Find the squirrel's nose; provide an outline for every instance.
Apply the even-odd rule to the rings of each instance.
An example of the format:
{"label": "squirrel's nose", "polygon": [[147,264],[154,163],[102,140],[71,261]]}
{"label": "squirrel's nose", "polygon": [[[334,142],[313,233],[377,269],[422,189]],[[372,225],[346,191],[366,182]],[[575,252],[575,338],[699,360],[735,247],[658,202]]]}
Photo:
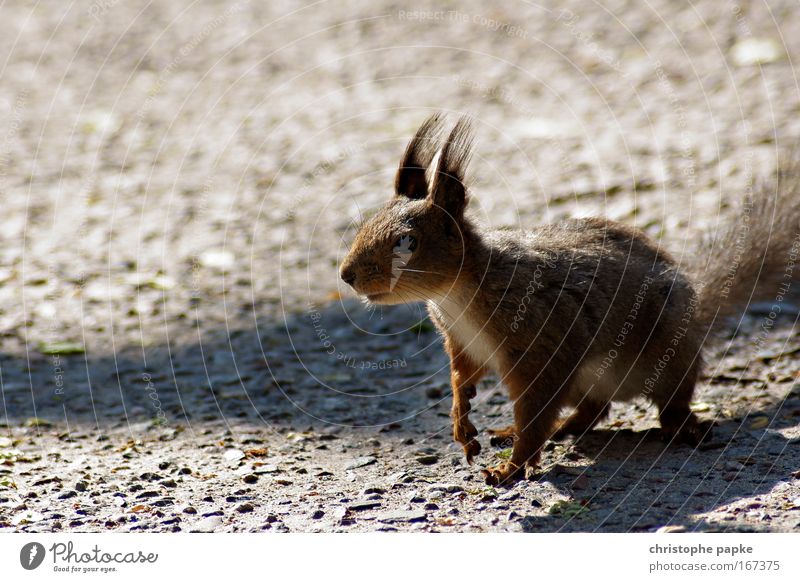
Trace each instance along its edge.
{"label": "squirrel's nose", "polygon": [[340,275],[342,280],[348,285],[353,286],[356,279],[355,271],[349,266],[347,267],[342,267]]}

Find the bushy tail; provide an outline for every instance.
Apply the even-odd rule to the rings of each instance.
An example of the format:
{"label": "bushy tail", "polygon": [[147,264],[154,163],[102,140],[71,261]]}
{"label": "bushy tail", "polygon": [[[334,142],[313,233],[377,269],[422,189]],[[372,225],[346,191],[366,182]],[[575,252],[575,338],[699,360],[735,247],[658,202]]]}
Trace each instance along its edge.
{"label": "bushy tail", "polygon": [[780,313],[782,303],[789,300],[791,291],[797,291],[800,279],[800,159],[796,156],[782,161],[773,179],[765,181],[743,199],[736,219],[702,244],[690,273],[699,288],[698,320],[709,328],[727,316],[738,316],[753,302],[768,302],[778,307],[772,310]]}

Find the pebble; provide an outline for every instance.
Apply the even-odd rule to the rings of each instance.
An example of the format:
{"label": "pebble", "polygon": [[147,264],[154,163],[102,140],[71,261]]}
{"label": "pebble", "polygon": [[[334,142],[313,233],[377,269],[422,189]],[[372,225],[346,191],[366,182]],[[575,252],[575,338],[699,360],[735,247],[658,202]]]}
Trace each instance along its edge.
{"label": "pebble", "polygon": [[212,533],[223,525],[223,518],[219,516],[211,516],[201,520],[192,526],[189,531],[191,532],[204,533]]}
{"label": "pebble", "polygon": [[254,511],[254,505],[248,502],[246,502],[239,505],[235,510],[239,513],[249,513]]}
{"label": "pebble", "polygon": [[429,466],[435,464],[439,462],[439,457],[434,454],[429,454],[425,455],[420,455],[416,457],[417,462],[423,465]]}
{"label": "pebble", "polygon": [[433,484],[428,487],[428,491],[432,492],[439,491],[437,492],[458,493],[464,491],[464,489],[462,486],[455,484]]}
{"label": "pebble", "polygon": [[686,531],[686,527],[681,525],[672,525],[668,526],[663,526],[657,529],[655,533],[678,533]]}
{"label": "pebble", "polygon": [[345,470],[351,470],[371,465],[377,462],[376,457],[372,456],[363,456],[358,458],[357,458],[345,466]]}
{"label": "pebble", "polygon": [[377,486],[368,486],[362,490],[362,495],[379,494],[385,494],[387,489]]}
{"label": "pebble", "polygon": [[207,267],[222,270],[226,270],[235,264],[235,255],[230,251],[222,249],[210,249],[203,252],[198,258],[200,265]]}
{"label": "pebble", "polygon": [[503,493],[496,498],[500,501],[508,502],[520,498],[520,493],[511,489],[510,491]]}
{"label": "pebble", "polygon": [[230,463],[236,462],[244,458],[246,454],[242,451],[237,449],[229,449],[225,451],[223,456],[226,461]]}
{"label": "pebble", "polygon": [[407,522],[407,523],[423,521],[427,520],[427,515],[425,511],[408,510],[410,511],[398,511],[378,516],[378,521],[385,523],[398,523]]}
{"label": "pebble", "polygon": [[379,502],[375,501],[366,501],[349,505],[347,508],[352,511],[364,511],[377,508],[383,505]]}
{"label": "pebble", "polygon": [[427,398],[437,400],[443,398],[443,392],[441,388],[437,386],[431,386],[426,389],[425,393]]}

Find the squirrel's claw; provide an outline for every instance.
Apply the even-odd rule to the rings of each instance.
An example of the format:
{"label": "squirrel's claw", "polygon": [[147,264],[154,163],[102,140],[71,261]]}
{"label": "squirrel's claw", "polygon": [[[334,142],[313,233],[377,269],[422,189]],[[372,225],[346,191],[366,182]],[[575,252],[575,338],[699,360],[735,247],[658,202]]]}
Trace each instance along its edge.
{"label": "squirrel's claw", "polygon": [[472,465],[475,457],[481,452],[481,444],[475,439],[471,440],[463,446],[466,457],[468,464]]}

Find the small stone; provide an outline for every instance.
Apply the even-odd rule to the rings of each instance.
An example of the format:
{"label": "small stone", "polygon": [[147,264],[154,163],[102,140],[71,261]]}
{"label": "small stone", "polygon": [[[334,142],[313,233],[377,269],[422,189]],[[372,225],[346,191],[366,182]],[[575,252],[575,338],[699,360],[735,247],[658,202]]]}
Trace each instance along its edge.
{"label": "small stone", "polygon": [[441,399],[443,396],[443,392],[441,388],[437,386],[431,386],[426,389],[425,393],[428,399]]}
{"label": "small stone", "polygon": [[424,521],[427,519],[427,515],[425,511],[415,510],[411,510],[409,511],[399,511],[391,513],[388,513],[378,517],[378,521],[385,523],[410,523]]}
{"label": "small stone", "polygon": [[254,511],[254,507],[251,503],[247,502],[245,502],[237,507],[236,510],[239,513],[249,513]]}
{"label": "small stone", "polygon": [[428,487],[428,492],[437,492],[458,493],[464,491],[463,487],[459,485],[453,484],[433,484]]}
{"label": "small stone", "polygon": [[419,490],[413,490],[408,494],[408,498],[410,503],[421,503],[426,501],[426,498],[420,494]]}
{"label": "small stone", "polygon": [[223,456],[225,460],[232,463],[240,460],[245,457],[245,453],[243,451],[236,449],[229,449],[225,451]]}
{"label": "small stone", "polygon": [[516,491],[512,490],[501,494],[497,499],[504,502],[512,501],[520,497],[520,493]]}
{"label": "small stone", "polygon": [[197,509],[192,506],[186,506],[181,509],[182,513],[189,514],[195,514],[197,513]]}
{"label": "small stone", "polygon": [[232,266],[235,262],[235,257],[233,253],[227,250],[221,249],[210,249],[203,252],[198,258],[201,265],[210,268],[226,270]]}
{"label": "small stone", "polygon": [[32,523],[40,521],[44,519],[44,515],[38,512],[29,510],[20,513],[15,516],[11,519],[11,525],[18,525],[26,523]]}
{"label": "small stone", "polygon": [[242,479],[244,483],[249,484],[253,484],[257,483],[259,478],[258,475],[250,473],[252,474],[250,474],[245,475]]}
{"label": "small stone", "polygon": [[731,55],[735,64],[739,66],[747,66],[768,64],[777,60],[783,57],[784,53],[780,43],[774,39],[770,38],[746,38],[736,43],[731,49]]}
{"label": "small stone", "polygon": [[318,509],[313,512],[312,513],[310,517],[315,520],[321,519],[325,514],[323,510]]}
{"label": "small stone", "polygon": [[[409,476],[405,471],[401,471],[392,474],[387,477],[387,481],[391,483],[395,483],[408,482],[404,480]],[[413,476],[412,479],[413,481]]]}
{"label": "small stone", "polygon": [[381,494],[386,494],[386,489],[376,486],[370,486],[362,489],[362,495]]}
{"label": "small stone", "polygon": [[340,506],[333,509],[333,516],[335,520],[340,523],[344,523],[344,522],[348,521],[348,508]]}
{"label": "small stone", "polygon": [[421,455],[416,457],[417,462],[421,464],[426,466],[433,465],[439,462],[439,456],[432,454],[427,455]]}
{"label": "small stone", "polygon": [[383,505],[379,502],[373,501],[366,501],[364,502],[356,503],[349,506],[348,505],[348,509],[352,511],[364,511],[377,508]]}
{"label": "small stone", "polygon": [[673,525],[669,526],[664,526],[657,529],[655,533],[678,533],[686,531],[686,527],[679,525]]}
{"label": "small stone", "polygon": [[364,456],[356,459],[350,463],[344,468],[347,470],[351,470],[371,465],[377,462],[376,457],[372,456]]}
{"label": "small stone", "polygon": [[205,533],[211,533],[223,525],[223,519],[219,516],[211,516],[201,520],[191,527],[190,532]]}
{"label": "small stone", "polygon": [[83,492],[87,491],[88,487],[88,484],[84,481],[79,481],[75,486],[75,490],[79,492]]}

